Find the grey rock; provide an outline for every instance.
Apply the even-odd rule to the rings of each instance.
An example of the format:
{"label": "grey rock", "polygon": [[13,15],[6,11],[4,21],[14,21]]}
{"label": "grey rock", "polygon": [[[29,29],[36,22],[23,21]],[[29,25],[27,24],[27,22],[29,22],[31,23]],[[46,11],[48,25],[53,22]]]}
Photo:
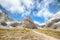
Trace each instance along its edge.
{"label": "grey rock", "polygon": [[45,26],[47,28],[58,29],[60,29],[60,11],[57,13],[49,20],[48,21]]}
{"label": "grey rock", "polygon": [[28,15],[27,18],[21,23],[25,26],[24,27],[32,29],[36,29],[37,28],[32,20]]}

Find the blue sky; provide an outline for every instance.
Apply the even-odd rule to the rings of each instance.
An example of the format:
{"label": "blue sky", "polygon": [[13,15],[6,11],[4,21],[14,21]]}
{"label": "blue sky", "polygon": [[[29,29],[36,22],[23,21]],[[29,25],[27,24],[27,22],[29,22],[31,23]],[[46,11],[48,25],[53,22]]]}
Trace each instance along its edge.
{"label": "blue sky", "polygon": [[35,23],[42,24],[46,23],[48,20],[49,19],[55,14],[60,11],[60,0],[0,0],[0,10],[6,11],[8,13],[9,17],[13,19],[13,20],[17,20],[20,21],[18,20],[22,21],[26,16],[30,16]]}

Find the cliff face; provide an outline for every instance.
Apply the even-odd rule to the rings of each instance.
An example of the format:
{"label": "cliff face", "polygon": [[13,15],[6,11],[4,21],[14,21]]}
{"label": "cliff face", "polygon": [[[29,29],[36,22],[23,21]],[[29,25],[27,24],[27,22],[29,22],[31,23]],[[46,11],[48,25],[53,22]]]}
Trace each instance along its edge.
{"label": "cliff face", "polygon": [[32,20],[28,15],[27,17],[22,23],[24,27],[31,28],[32,29],[37,28]]}
{"label": "cliff face", "polygon": [[9,25],[9,23],[6,22],[10,22],[11,23],[13,20],[10,18],[9,17],[7,13],[0,10],[0,27],[4,28],[2,27],[9,27],[6,25]]}
{"label": "cliff face", "polygon": [[0,9],[0,22],[7,21],[7,22],[10,21],[8,22],[12,21],[13,21],[13,20],[9,18],[7,13],[6,12],[2,12]]}
{"label": "cliff face", "polygon": [[60,29],[60,11],[57,13],[49,20],[48,21],[46,24],[46,27],[49,28],[56,29]]}

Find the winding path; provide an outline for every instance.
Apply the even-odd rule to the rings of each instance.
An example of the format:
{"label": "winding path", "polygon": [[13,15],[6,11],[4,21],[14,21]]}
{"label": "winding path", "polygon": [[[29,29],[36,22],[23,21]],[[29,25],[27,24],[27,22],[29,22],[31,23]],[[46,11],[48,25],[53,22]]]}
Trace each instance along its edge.
{"label": "winding path", "polygon": [[33,32],[40,36],[41,39],[44,40],[60,40],[60,39],[55,38],[44,34],[42,33],[37,32],[33,30]]}

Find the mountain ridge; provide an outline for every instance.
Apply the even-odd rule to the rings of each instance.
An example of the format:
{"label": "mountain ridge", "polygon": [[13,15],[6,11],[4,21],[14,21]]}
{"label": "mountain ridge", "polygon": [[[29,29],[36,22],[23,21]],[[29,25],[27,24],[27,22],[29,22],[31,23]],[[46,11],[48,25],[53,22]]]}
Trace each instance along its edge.
{"label": "mountain ridge", "polygon": [[45,26],[47,28],[55,29],[59,30],[60,28],[60,11],[58,12],[49,20],[48,21]]}

